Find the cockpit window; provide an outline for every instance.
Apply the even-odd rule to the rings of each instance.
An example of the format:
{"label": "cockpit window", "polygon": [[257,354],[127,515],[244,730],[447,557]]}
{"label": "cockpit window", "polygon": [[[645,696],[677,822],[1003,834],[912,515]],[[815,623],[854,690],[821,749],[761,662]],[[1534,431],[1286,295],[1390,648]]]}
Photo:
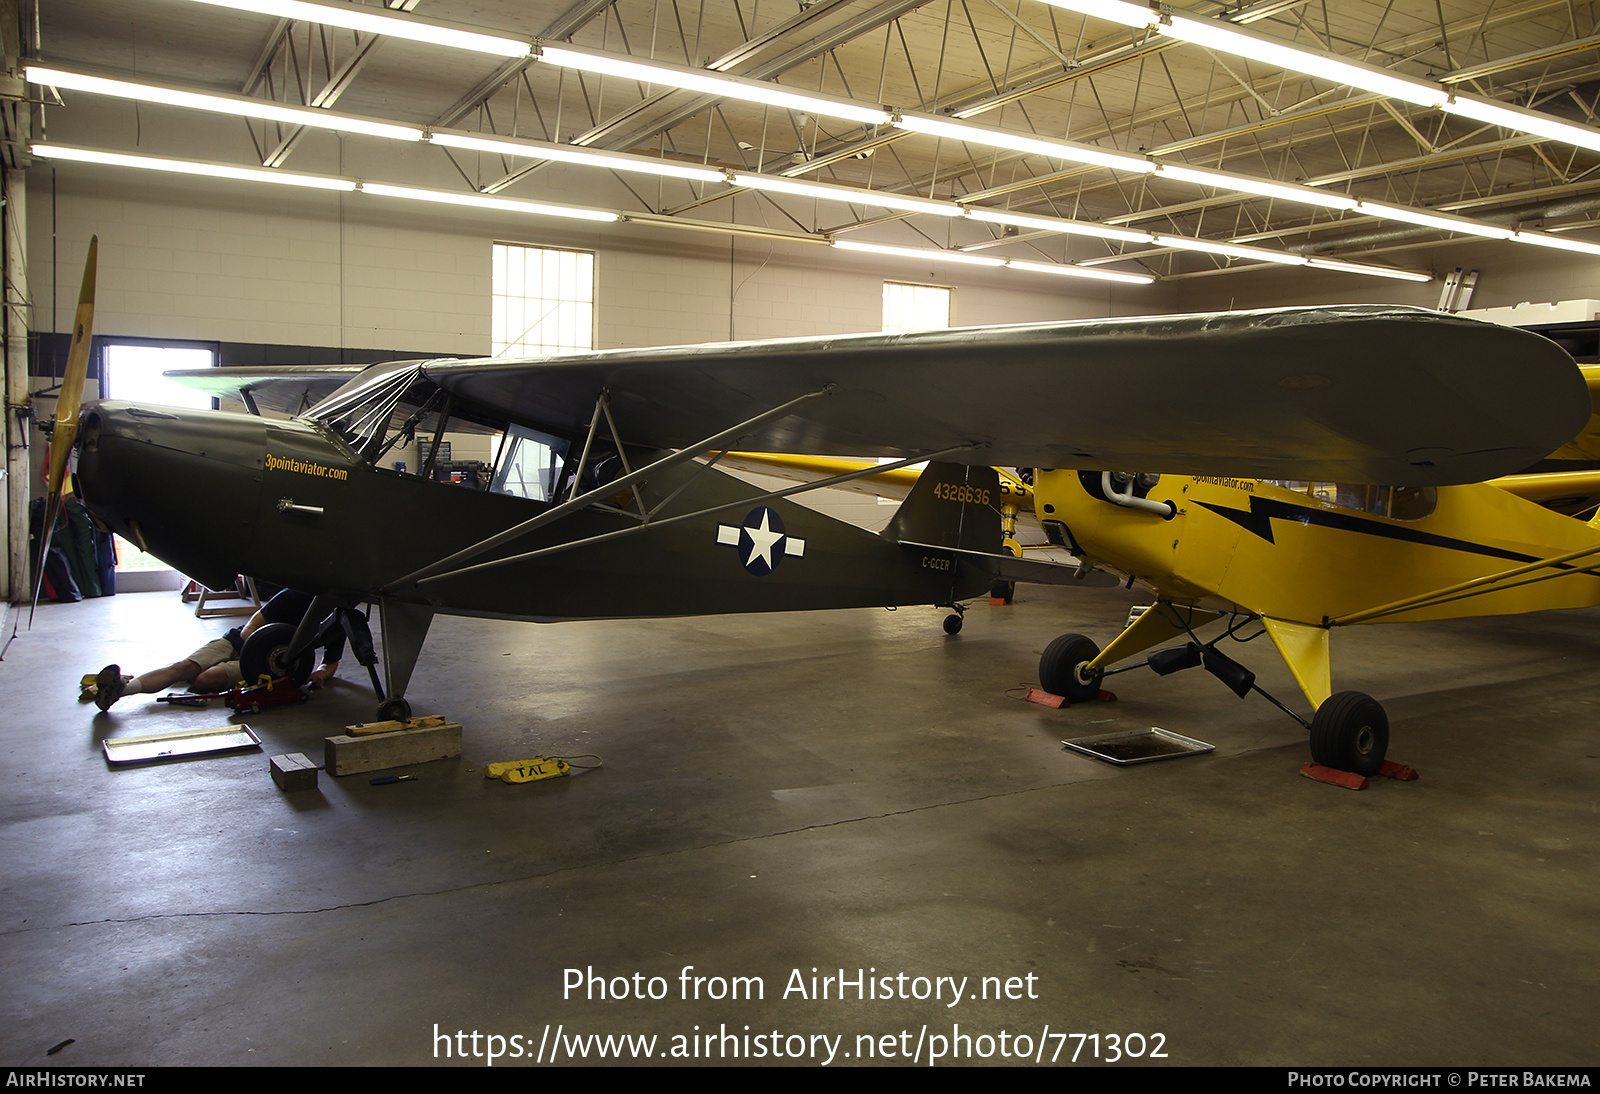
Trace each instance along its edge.
{"label": "cockpit window", "polygon": [[1397,487],[1288,480],[1262,480],[1270,484],[1301,493],[1320,501],[1382,517],[1407,521],[1423,519],[1433,512],[1437,504],[1437,490],[1432,487]]}
{"label": "cockpit window", "polygon": [[550,501],[554,493],[558,474],[569,445],[568,441],[518,425],[511,425],[503,437],[490,484],[490,491],[540,501]]}

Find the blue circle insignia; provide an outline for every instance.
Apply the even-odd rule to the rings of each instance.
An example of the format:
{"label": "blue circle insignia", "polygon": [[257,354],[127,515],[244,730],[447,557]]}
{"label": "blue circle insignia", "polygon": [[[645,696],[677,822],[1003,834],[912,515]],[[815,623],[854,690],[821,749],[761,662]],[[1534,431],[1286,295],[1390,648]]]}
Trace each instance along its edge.
{"label": "blue circle insignia", "polygon": [[744,519],[739,546],[741,563],[753,576],[764,576],[776,569],[784,554],[785,529],[782,519],[775,510],[763,506],[752,510]]}

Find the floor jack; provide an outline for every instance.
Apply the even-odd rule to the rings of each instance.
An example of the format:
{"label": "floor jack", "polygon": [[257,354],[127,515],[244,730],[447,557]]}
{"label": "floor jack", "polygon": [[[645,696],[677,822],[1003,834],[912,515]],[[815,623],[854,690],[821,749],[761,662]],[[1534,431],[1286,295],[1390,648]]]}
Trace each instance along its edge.
{"label": "floor jack", "polygon": [[222,692],[208,693],[196,693],[176,692],[158,697],[157,701],[183,706],[206,707],[211,699],[223,699],[227,707],[239,713],[250,713],[294,702],[306,702],[310,689],[304,685],[296,685],[288,676],[274,680],[263,677],[256,685],[243,685]]}

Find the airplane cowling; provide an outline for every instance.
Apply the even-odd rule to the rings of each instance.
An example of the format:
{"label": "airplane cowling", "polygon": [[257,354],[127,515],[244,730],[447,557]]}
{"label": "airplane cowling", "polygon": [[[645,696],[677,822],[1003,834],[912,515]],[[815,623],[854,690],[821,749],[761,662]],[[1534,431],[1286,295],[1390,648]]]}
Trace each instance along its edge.
{"label": "airplane cowling", "polygon": [[139,545],[183,573],[210,587],[227,587],[245,568],[258,506],[265,449],[265,426],[261,419],[233,413],[102,402],[85,407],[77,474],[78,491],[90,512],[114,532]]}

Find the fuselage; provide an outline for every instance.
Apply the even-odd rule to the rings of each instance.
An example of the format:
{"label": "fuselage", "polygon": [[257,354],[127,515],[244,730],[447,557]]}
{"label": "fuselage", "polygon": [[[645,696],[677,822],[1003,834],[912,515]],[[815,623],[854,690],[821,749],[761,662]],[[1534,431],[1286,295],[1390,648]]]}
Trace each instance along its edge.
{"label": "fuselage", "polygon": [[[87,406],[77,476],[83,501],[101,522],[206,585],[223,586],[244,573],[292,588],[357,600],[381,596],[433,605],[438,611],[537,620],[664,616],[949,602],[978,593],[987,580],[941,555],[902,545],[779,498],[750,502],[760,491],[728,475],[690,463],[664,469],[639,488],[649,507],[680,490],[669,513],[724,507],[714,514],[483,570],[416,582],[406,576],[549,510],[548,502],[439,482],[376,466],[316,422],[106,402]],[[613,508],[588,507],[471,560],[480,563],[639,527],[637,519]]]}
{"label": "fuselage", "polygon": [[[1164,475],[1148,492],[1148,500],[1173,504],[1173,518],[1115,504],[1094,493],[1100,475],[1055,469],[1035,473],[1036,510],[1042,522],[1057,521],[1081,556],[1133,578],[1171,602],[1315,625],[1600,544],[1600,528],[1551,511],[1486,484],[1406,490],[1321,483],[1284,484],[1261,480]],[[1561,576],[1384,616],[1384,622],[1517,613],[1600,603],[1598,555],[1560,569]]]}

